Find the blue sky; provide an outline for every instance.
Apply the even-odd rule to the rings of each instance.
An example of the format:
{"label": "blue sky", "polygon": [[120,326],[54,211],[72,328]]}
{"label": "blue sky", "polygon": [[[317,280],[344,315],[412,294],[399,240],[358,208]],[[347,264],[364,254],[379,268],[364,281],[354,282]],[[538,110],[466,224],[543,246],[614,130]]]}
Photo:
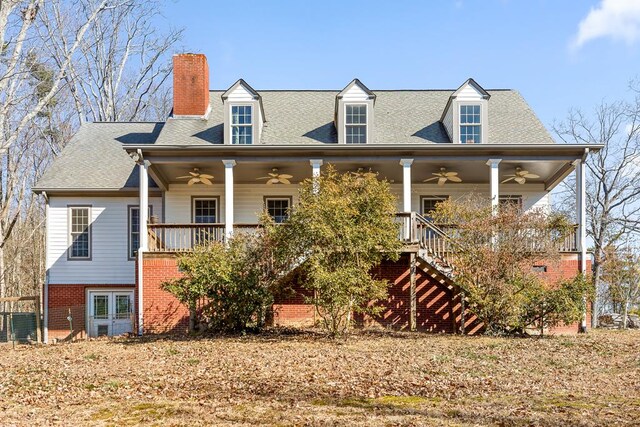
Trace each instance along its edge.
{"label": "blue sky", "polygon": [[240,76],[256,89],[340,89],[356,76],[371,89],[415,89],[455,88],[471,76],[486,88],[514,88],[520,91],[546,126],[565,117],[570,107],[589,109],[604,99],[611,100],[628,97],[628,81],[640,76],[640,0],[591,0],[569,1],[545,0],[353,1],[251,1],[174,0],[167,5],[164,24],[185,28],[182,50],[206,53],[210,65],[212,89],[228,88]]}

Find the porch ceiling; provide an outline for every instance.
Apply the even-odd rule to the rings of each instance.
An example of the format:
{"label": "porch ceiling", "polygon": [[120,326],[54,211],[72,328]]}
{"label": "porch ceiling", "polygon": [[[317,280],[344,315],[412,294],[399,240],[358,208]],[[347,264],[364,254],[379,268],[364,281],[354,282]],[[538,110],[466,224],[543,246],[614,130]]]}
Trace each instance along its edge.
{"label": "porch ceiling", "polygon": [[563,144],[427,144],[418,147],[399,144],[380,144],[375,146],[334,144],[321,147],[313,146],[269,146],[265,145],[243,146],[220,145],[207,147],[194,147],[139,145],[128,145],[123,148],[129,152],[141,150],[145,159],[152,164],[152,173],[168,184],[183,182],[174,177],[185,175],[196,166],[204,173],[214,174],[214,182],[223,184],[224,170],[222,159],[234,159],[237,163],[234,169],[234,182],[239,183],[256,183],[258,177],[264,176],[274,168],[278,168],[279,172],[294,175],[292,181],[296,183],[312,176],[309,159],[323,159],[324,165],[333,164],[341,171],[354,171],[360,168],[379,172],[381,177],[399,183],[402,179],[402,167],[398,164],[401,158],[414,159],[412,170],[412,182],[418,183],[430,177],[442,167],[458,172],[464,183],[489,183],[489,169],[486,163],[488,159],[502,159],[500,166],[500,177],[512,173],[519,166],[541,177],[526,182],[541,184],[547,189],[553,188],[573,170],[573,162],[584,157],[588,151],[599,151],[603,145]]}
{"label": "porch ceiling", "polygon": [[[234,168],[234,182],[240,184],[264,183],[258,177],[266,176],[273,168],[277,168],[279,172],[293,175],[292,183],[297,183],[307,178],[311,178],[311,167],[308,159],[293,159],[287,160],[266,158],[261,161],[236,159],[237,164]],[[447,159],[441,160],[436,158],[431,160],[415,160],[412,166],[412,183],[420,183],[429,178],[442,167],[450,171],[457,171],[464,183],[489,183],[489,168],[483,160],[459,160]],[[528,179],[527,183],[545,184],[547,188],[555,185],[554,181],[565,176],[573,170],[572,162],[564,160],[540,160],[536,161],[526,160],[503,160],[500,164],[500,175],[501,181],[509,174],[513,174],[517,166],[541,177],[537,179]],[[214,183],[224,184],[224,166],[221,160],[213,161],[208,159],[204,161],[186,161],[182,163],[166,163],[154,164],[155,169],[168,184],[187,182],[175,177],[186,175],[194,168],[199,168],[201,172],[214,175]],[[323,168],[332,163],[339,172],[356,171],[360,168],[377,172],[381,178],[397,183],[402,182],[402,168],[398,160],[353,159],[325,161]]]}

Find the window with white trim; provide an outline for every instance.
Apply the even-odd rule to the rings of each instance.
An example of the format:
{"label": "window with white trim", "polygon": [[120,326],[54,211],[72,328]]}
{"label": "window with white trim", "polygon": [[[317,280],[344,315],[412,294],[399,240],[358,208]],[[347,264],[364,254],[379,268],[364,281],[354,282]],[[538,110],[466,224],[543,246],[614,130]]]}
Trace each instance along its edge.
{"label": "window with white trim", "polygon": [[460,129],[460,143],[480,143],[481,141],[482,128],[481,121],[481,105],[460,105],[460,113],[459,117]]}
{"label": "window with white trim", "polygon": [[252,144],[253,138],[252,105],[233,105],[231,108],[231,144],[246,145]]}
{"label": "window with white trim", "polygon": [[348,144],[361,144],[367,142],[367,104],[345,104],[345,142]]}
{"label": "window with white trim", "polygon": [[70,259],[87,260],[91,259],[91,229],[90,225],[91,211],[90,207],[69,207],[69,231],[70,243],[68,257]]}
{"label": "window with white trim", "polygon": [[218,218],[217,211],[218,204],[218,200],[214,198],[197,198],[193,200],[193,222],[197,224],[206,224],[217,223]]}
{"label": "window with white trim", "polygon": [[[131,260],[135,259],[136,252],[137,252],[140,246],[140,235],[139,231],[140,221],[140,213],[139,206],[129,206],[128,219],[129,232],[128,235],[128,258]],[[153,207],[149,206],[149,211],[148,218],[150,218],[152,214],[152,208]]]}
{"label": "window with white trim", "polygon": [[436,196],[423,196],[421,199],[422,208],[422,212],[421,212],[424,217],[428,219],[432,219],[434,213],[439,203],[448,199],[448,195],[438,195]]}
{"label": "window with white trim", "polygon": [[521,213],[522,209],[522,196],[516,195],[499,195],[499,207],[505,206],[509,206],[514,208]]}
{"label": "window with white trim", "polygon": [[291,199],[287,197],[282,198],[274,197],[265,197],[265,207],[269,215],[273,218],[274,222],[278,223],[282,223],[289,218],[289,211],[290,207]]}

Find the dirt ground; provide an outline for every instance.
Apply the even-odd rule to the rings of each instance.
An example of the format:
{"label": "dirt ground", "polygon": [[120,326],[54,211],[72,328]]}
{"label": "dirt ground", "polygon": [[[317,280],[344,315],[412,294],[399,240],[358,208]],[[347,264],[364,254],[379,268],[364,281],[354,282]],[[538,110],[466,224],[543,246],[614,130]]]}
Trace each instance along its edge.
{"label": "dirt ground", "polygon": [[97,340],[38,347],[0,347],[0,425],[345,425],[480,425],[527,426],[531,425],[586,426],[640,425],[640,331],[597,331],[581,336],[523,339],[392,333],[359,333],[345,341],[333,342],[313,332],[188,340],[163,338]]}

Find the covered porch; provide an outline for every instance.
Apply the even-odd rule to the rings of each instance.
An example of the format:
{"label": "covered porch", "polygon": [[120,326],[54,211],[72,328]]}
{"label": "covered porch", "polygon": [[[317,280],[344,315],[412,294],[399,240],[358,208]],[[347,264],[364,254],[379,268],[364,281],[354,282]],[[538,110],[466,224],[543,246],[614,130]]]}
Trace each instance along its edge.
{"label": "covered porch", "polygon": [[[425,276],[440,293],[452,292],[445,284],[451,267],[446,258],[455,248],[455,230],[450,226],[434,224],[425,217],[436,201],[472,192],[488,197],[496,210],[500,204],[517,202],[522,210],[550,208],[549,192],[573,172],[576,179],[576,227],[559,245],[559,249],[577,263],[577,271],[586,273],[584,163],[589,147],[572,145],[544,145],[434,144],[427,146],[389,145],[364,146],[334,144],[323,146],[245,146],[221,145],[187,147],[127,146],[127,150],[138,163],[140,182],[140,207],[149,205],[149,180],[153,180],[162,192],[162,214],[149,220],[149,211],[140,208],[138,264],[137,279],[139,286],[139,333],[142,333],[143,315],[153,317],[157,298],[167,298],[159,291],[158,277],[178,273],[174,254],[192,250],[195,245],[209,240],[224,241],[236,233],[256,230],[259,214],[267,208],[272,216],[279,214],[274,209],[295,206],[300,183],[320,175],[323,168],[330,164],[339,172],[366,173],[370,171],[387,180],[398,200],[396,218],[399,239],[404,242],[409,261],[403,276],[410,279],[409,292],[397,297],[410,299],[410,329],[414,331],[416,323],[417,264],[426,259],[432,267],[424,266],[431,272]],[[211,185],[199,183],[189,186],[182,177],[195,169],[210,177]],[[268,173],[285,174],[289,183],[266,184]],[[507,179],[519,169],[528,171],[528,178],[521,184]],[[448,180],[440,185],[437,173],[443,171],[456,173],[459,180]],[[445,305],[452,309],[457,306],[451,298]],[[270,200],[287,202],[283,204],[269,204]],[[530,247],[535,251],[535,236]]]}
{"label": "covered porch", "polygon": [[[162,215],[149,218],[147,212],[140,212],[140,252],[183,252],[206,240],[223,241],[234,233],[250,231],[257,227],[259,216],[265,209],[278,220],[283,219],[286,210],[295,204],[300,183],[321,173],[322,168],[330,164],[339,172],[362,173],[372,172],[389,182],[393,193],[397,196],[397,218],[400,239],[408,243],[418,243],[425,238],[419,231],[428,227],[419,221],[440,199],[460,197],[467,193],[475,193],[488,198],[496,208],[502,203],[517,203],[523,211],[534,209],[550,209],[549,192],[571,174],[575,173],[578,189],[584,189],[584,171],[582,165],[589,147],[563,145],[509,146],[449,144],[445,146],[435,145],[415,147],[380,145],[375,147],[347,145],[289,147],[285,146],[221,146],[174,148],[167,146],[126,147],[139,164],[141,205],[148,204],[149,177],[160,187],[163,197]],[[566,252],[581,252],[584,239],[584,190],[577,191],[576,230],[566,238],[560,249]],[[195,170],[211,177],[209,186],[199,183],[189,186],[183,177]],[[439,183],[437,172],[454,172],[459,180]],[[284,175],[286,183],[266,184],[269,172]],[[512,179],[517,170],[526,170],[528,178],[521,184]],[[450,229],[440,224],[437,228],[446,235]],[[441,245],[439,240],[427,244]],[[434,236],[433,231],[423,235]]]}

